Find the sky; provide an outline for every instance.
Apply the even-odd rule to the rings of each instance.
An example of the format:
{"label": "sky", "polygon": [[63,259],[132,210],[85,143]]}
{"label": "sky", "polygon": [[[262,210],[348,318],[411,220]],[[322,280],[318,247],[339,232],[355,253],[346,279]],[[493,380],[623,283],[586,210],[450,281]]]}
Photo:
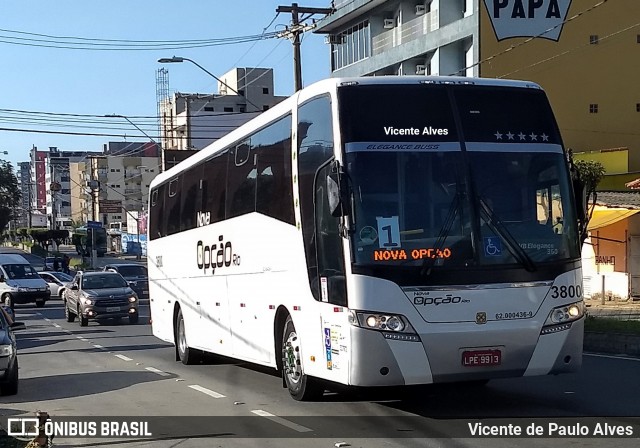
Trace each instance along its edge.
{"label": "sky", "polygon": [[[163,66],[168,70],[169,92],[217,93],[217,81],[192,63],[158,64],[157,59],[178,56],[192,59],[215,75],[220,76],[235,67],[261,67],[274,69],[275,95],[290,95],[294,92],[292,43],[286,38],[271,38],[247,42],[190,48],[176,48],[178,41],[215,40],[246,36],[259,36],[284,29],[291,21],[291,14],[276,14],[277,7],[292,4],[273,0],[180,0],[111,0],[107,2],[72,0],[23,0],[15,2],[2,1],[0,8],[0,157],[11,162],[16,168],[18,162],[29,160],[29,151],[34,146],[43,151],[56,146],[59,150],[100,151],[107,141],[148,141],[141,132],[122,118],[103,118],[109,114],[124,115],[149,135],[158,137],[157,122],[156,71]],[[324,36],[307,32],[301,41],[303,86],[329,77],[329,46],[324,43]],[[299,6],[328,8],[331,0],[304,0]],[[66,135],[61,133],[79,133],[116,134],[117,136]],[[27,132],[27,130],[47,131],[52,133]]]}

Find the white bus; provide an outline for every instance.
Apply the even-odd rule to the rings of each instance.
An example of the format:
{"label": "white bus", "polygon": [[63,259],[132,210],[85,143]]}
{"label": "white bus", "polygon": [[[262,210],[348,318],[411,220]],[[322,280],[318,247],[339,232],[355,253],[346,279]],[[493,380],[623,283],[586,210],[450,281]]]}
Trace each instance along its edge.
{"label": "white bus", "polygon": [[496,378],[573,372],[581,366],[584,313],[580,249],[584,198],[575,195],[570,163],[546,95],[538,85],[527,82],[463,78],[399,77],[372,77],[324,80],[306,88],[154,179],[150,196],[148,260],[153,335],[176,345],[176,359],[190,365],[204,351],[278,368],[294,400],[317,398],[328,382],[359,386],[390,386],[448,382],[484,382]]}

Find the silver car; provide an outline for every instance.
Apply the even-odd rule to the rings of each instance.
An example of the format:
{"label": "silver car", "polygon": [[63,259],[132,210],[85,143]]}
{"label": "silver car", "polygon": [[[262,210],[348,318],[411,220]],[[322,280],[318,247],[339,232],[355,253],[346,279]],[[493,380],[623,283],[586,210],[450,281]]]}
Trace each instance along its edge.
{"label": "silver car", "polygon": [[57,297],[63,300],[64,296],[64,292],[67,288],[67,284],[73,282],[73,277],[67,274],[62,272],[52,271],[43,271],[38,273],[45,281],[49,285],[51,292],[51,297]]}

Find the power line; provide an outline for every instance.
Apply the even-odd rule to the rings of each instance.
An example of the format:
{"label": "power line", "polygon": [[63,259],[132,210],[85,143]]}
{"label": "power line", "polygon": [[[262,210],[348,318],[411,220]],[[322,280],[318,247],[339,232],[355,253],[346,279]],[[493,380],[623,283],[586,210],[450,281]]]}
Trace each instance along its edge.
{"label": "power line", "polygon": [[[237,44],[269,39],[276,37],[276,32],[257,35],[252,35],[203,40],[190,43],[186,41],[145,41],[107,40],[67,37],[62,37],[4,30],[6,32],[19,33],[44,37],[45,39],[9,36],[0,34],[0,43],[23,46],[77,50],[106,51],[148,51],[184,49],[210,47]],[[82,40],[74,43],[74,40]]]}

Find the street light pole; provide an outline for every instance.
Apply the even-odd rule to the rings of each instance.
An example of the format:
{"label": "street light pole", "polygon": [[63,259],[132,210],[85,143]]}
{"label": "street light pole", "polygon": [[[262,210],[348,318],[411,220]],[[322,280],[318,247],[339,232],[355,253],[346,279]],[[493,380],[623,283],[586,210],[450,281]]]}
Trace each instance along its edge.
{"label": "street light pole", "polygon": [[165,162],[164,151],[162,145],[157,142],[142,129],[127,117],[123,115],[115,114],[107,114],[103,117],[112,118],[123,118],[159,147],[160,151],[161,160],[160,167],[160,172],[164,172],[164,166]]}
{"label": "street light pole", "polygon": [[261,111],[261,108],[249,100],[245,95],[241,95],[238,91],[233,88],[216,76],[199,64],[193,60],[188,58],[173,56],[175,57],[169,58],[164,58],[158,59],[158,63],[180,63],[186,61],[191,62],[203,71],[215,79],[237,95],[244,97],[246,102],[252,105],[257,111]]}

